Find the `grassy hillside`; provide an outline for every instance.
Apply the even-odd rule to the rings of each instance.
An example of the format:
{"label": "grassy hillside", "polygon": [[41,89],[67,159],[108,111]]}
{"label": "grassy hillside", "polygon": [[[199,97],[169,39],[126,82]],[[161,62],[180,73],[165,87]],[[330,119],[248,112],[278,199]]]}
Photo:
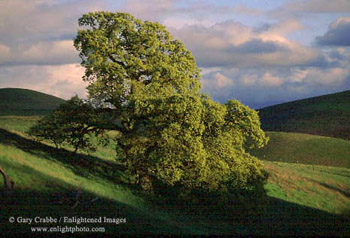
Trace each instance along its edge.
{"label": "grassy hillside", "polygon": [[[49,144],[44,144],[33,141],[25,135],[25,130],[38,118],[34,117],[0,117],[0,164],[16,183],[16,189],[12,197],[5,197],[1,193],[0,208],[0,228],[5,234],[16,233],[29,233],[33,225],[13,223],[8,222],[9,217],[26,216],[24,217],[46,216],[59,217],[63,216],[94,217],[104,216],[118,218],[126,218],[126,224],[86,224],[78,226],[99,227],[104,227],[107,233],[136,235],[169,234],[182,235],[186,234],[207,235],[269,235],[273,236],[286,235],[294,236],[299,235],[320,236],[333,235],[350,236],[350,229],[347,218],[338,214],[347,214],[350,209],[349,184],[350,169],[333,167],[312,166],[275,162],[266,162],[266,168],[271,174],[269,182],[266,186],[269,197],[269,204],[261,216],[248,217],[241,221],[235,221],[222,215],[224,208],[207,213],[201,210],[192,211],[183,204],[175,204],[161,198],[148,195],[128,184],[128,177],[123,171],[123,166],[116,161],[113,145],[99,150],[92,154],[81,154],[75,155],[68,150],[57,151]],[[79,205],[75,209],[71,209],[71,198],[78,191],[82,191],[84,203]],[[100,199],[93,203],[88,202],[97,197]],[[3,186],[1,177],[0,186]],[[68,224],[58,224],[63,226]]]}
{"label": "grassy hillside", "polygon": [[296,133],[272,132],[267,133],[270,138],[268,145],[261,149],[252,152],[254,155],[264,160],[286,162],[292,163],[309,164],[328,166],[341,167],[350,168],[350,142],[342,139]]}
{"label": "grassy hillside", "polygon": [[266,188],[270,196],[290,202],[315,208],[332,213],[339,214],[350,214],[350,169],[346,168],[314,165],[295,164],[291,163],[265,161],[265,167],[270,173],[269,181]]}
{"label": "grassy hillside", "polygon": [[0,116],[9,115],[23,115],[27,116],[36,115],[46,115],[54,109],[60,104],[64,102],[64,100],[60,98],[54,96],[31,90],[26,89],[14,88],[2,88],[0,91]]}
{"label": "grassy hillside", "polygon": [[273,131],[296,132],[319,135],[350,139],[350,91],[344,91],[344,92],[332,94],[290,102],[264,108],[259,110],[263,129],[267,131]]}

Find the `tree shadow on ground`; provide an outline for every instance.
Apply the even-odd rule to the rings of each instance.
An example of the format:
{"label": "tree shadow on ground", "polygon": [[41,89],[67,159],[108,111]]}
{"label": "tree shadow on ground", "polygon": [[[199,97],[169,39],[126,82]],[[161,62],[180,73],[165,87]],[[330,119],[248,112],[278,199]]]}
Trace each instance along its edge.
{"label": "tree shadow on ground", "polygon": [[96,176],[118,183],[123,182],[123,172],[126,168],[122,165],[118,164],[115,162],[109,162],[101,159],[95,156],[85,155],[73,152],[63,149],[58,150],[55,148],[36,141],[25,138],[17,134],[8,131],[4,129],[0,128],[0,143],[5,145],[14,146],[24,151],[37,156],[60,163],[69,168],[76,174],[87,178],[91,177]]}
{"label": "tree shadow on ground", "polygon": [[[268,236],[276,237],[280,236],[301,237],[299,236],[316,237],[350,237],[350,213],[347,211],[343,211],[343,215],[332,214],[328,212],[279,199],[272,197],[266,197],[266,206],[260,206],[254,209],[251,203],[247,206],[239,202],[236,206],[222,204],[218,205],[217,200],[213,199],[209,203],[201,204],[200,198],[198,203],[192,203],[175,199],[172,194],[166,197],[154,197],[149,199],[149,204],[153,204],[156,208],[166,212],[182,220],[184,225],[193,224],[201,224],[206,232],[211,235]],[[246,196],[244,203],[253,197]],[[251,209],[255,210],[247,210],[247,208]]]}
{"label": "tree shadow on ground", "polygon": [[[60,192],[61,197],[57,200],[57,193],[41,192],[30,190],[19,190],[14,192],[11,198],[7,197],[0,200],[0,227],[1,233],[5,237],[13,237],[20,234],[33,234],[30,227],[55,227],[60,226],[77,227],[105,227],[105,232],[100,235],[112,234],[116,235],[120,234],[145,235],[146,237],[153,234],[186,234],[184,229],[168,222],[162,221],[159,217],[155,217],[150,214],[126,204],[112,200],[101,198],[93,202],[91,202],[96,195],[90,193],[84,192],[82,201],[76,207],[72,208],[72,202],[69,201],[72,191]],[[37,217],[44,218],[48,217],[57,218],[57,222],[42,223],[22,224],[18,222],[10,223],[9,217],[19,218],[17,217],[29,218],[33,218]],[[102,223],[99,221],[79,224],[68,222],[64,222],[64,217],[71,218],[98,218],[102,217]],[[77,234],[94,237],[100,233],[83,233],[77,232],[73,234],[68,233],[64,234],[70,237]],[[119,219],[120,224],[112,223],[103,223],[104,217]],[[60,235],[56,233],[55,236]],[[124,217],[126,222],[124,223]]]}
{"label": "tree shadow on ground", "polygon": [[[142,207],[133,206],[120,201],[116,195],[115,199],[107,198],[75,186],[64,181],[58,178],[54,178],[35,169],[24,165],[16,169],[16,173],[29,173],[34,177],[43,182],[39,186],[34,182],[26,184],[31,188],[16,187],[9,196],[0,185],[0,228],[1,234],[5,237],[13,237],[20,234],[33,234],[30,229],[32,227],[55,227],[60,226],[77,227],[104,227],[106,231],[100,235],[111,234],[117,235],[123,234],[135,236],[142,235],[148,236],[153,234],[186,234],[187,227],[181,227],[170,221],[165,220],[160,216]],[[121,224],[111,223],[103,223],[97,222],[76,224],[78,223],[64,223],[64,219],[60,222],[38,223],[29,225],[16,222],[10,223],[8,219],[12,217],[17,219],[18,217],[29,218],[42,217],[40,218],[51,217],[59,219],[60,217],[79,218],[97,218],[101,217],[126,219],[126,223],[120,220]],[[82,233],[76,232],[73,236],[77,234],[83,235],[89,237],[99,235],[99,233]],[[77,198],[77,191],[82,191],[81,195]],[[66,232],[68,237],[72,236],[72,233]],[[61,236],[58,232],[53,236]]]}
{"label": "tree shadow on ground", "polygon": [[[152,212],[147,212],[113,200],[102,198],[93,203],[88,202],[96,195],[89,193],[84,193],[84,201],[73,210],[68,202],[59,200],[52,193],[27,190],[20,190],[15,192],[11,198],[7,197],[0,200],[1,211],[0,228],[3,234],[7,235],[32,234],[30,227],[41,226],[54,227],[58,226],[81,227],[104,227],[107,231],[101,234],[128,235],[136,236],[165,235],[220,235],[243,236],[269,236],[273,237],[282,236],[299,237],[303,236],[314,237],[349,237],[350,233],[349,222],[350,220],[340,216],[277,199],[272,199],[266,212],[256,217],[249,217],[237,223],[222,219],[219,212],[207,222],[198,219],[198,214],[189,215],[180,211],[174,212],[164,219]],[[44,217],[51,217],[59,219],[60,217],[93,218],[105,217],[114,218],[126,218],[126,223],[116,224],[87,223],[83,224],[67,223],[26,224],[12,223],[7,222],[10,217],[22,217],[27,218]],[[77,233],[89,236],[93,233]],[[62,192],[62,195],[71,193],[71,191]],[[169,213],[176,208],[169,208]]]}
{"label": "tree shadow on ground", "polygon": [[305,236],[313,237],[318,236],[327,237],[340,236],[349,237],[350,233],[350,221],[349,216],[332,214],[320,210],[305,206],[270,197],[269,205],[264,213],[254,219],[253,235],[266,234],[273,236],[287,235],[292,237]]}
{"label": "tree shadow on ground", "polygon": [[[350,192],[345,191],[334,186],[323,182],[318,181],[311,179],[309,179],[309,180],[322,186],[326,188],[327,189],[331,190],[335,192],[337,192],[343,195],[343,196],[348,197],[350,198]],[[344,176],[343,174],[342,176]]]}

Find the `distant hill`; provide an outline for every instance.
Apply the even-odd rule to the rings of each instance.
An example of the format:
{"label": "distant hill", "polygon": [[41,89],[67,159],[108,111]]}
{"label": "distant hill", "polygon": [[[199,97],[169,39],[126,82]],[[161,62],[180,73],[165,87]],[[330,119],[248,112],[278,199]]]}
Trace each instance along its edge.
{"label": "distant hill", "polygon": [[27,89],[13,88],[2,88],[0,91],[0,116],[9,115],[45,115],[49,113],[54,109],[60,104],[66,101],[54,96],[39,92]]}
{"label": "distant hill", "polygon": [[261,120],[263,130],[272,131],[297,132],[318,135],[336,137],[350,140],[350,91],[345,91],[343,92],[316,97],[290,102],[264,108],[258,110]]}
{"label": "distant hill", "polygon": [[267,132],[270,139],[267,145],[263,148],[251,151],[252,154],[263,160],[302,164],[341,167],[350,169],[350,141],[343,140],[338,138],[320,136],[297,133],[273,132]]}

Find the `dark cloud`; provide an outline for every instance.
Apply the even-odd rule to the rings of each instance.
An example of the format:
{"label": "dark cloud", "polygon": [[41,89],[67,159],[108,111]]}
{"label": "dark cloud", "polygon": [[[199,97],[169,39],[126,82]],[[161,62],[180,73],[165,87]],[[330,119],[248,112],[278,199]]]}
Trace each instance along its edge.
{"label": "dark cloud", "polygon": [[348,18],[341,18],[337,20],[331,24],[328,31],[322,36],[317,37],[316,40],[317,44],[327,46],[350,46],[350,17]]}
{"label": "dark cloud", "polygon": [[263,41],[260,39],[253,39],[239,45],[236,47],[232,48],[232,53],[239,53],[246,54],[244,53],[251,54],[258,54],[271,53],[275,52],[289,50],[284,46],[283,46],[277,42],[269,41]]}

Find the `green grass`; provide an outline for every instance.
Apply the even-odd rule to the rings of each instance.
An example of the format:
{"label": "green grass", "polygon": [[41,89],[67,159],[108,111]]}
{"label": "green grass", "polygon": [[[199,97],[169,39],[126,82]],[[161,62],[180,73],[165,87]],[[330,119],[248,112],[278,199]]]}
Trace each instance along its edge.
{"label": "green grass", "polygon": [[[35,142],[24,133],[39,117],[0,117],[0,164],[7,173],[15,182],[15,190],[12,197],[3,197],[0,201],[0,228],[5,234],[22,233],[28,233],[30,226],[22,224],[11,224],[7,221],[10,216],[42,217],[49,216],[57,217],[64,216],[94,217],[105,216],[126,218],[128,223],[117,225],[103,225],[109,234],[148,235],[174,234],[179,235],[270,235],[274,236],[285,235],[350,235],[350,230],[346,218],[334,214],[342,214],[348,207],[349,202],[345,196],[348,192],[349,183],[346,176],[349,170],[344,168],[324,167],[310,167],[303,165],[267,162],[265,167],[271,172],[271,178],[266,186],[269,196],[269,203],[262,215],[250,217],[240,221],[234,220],[235,214],[228,218],[222,213],[227,208],[213,209],[208,212],[186,208],[186,204],[172,203],[165,199],[141,191],[128,183],[130,178],[124,172],[123,165],[117,162],[113,143],[95,153],[80,153],[76,155],[68,148],[56,151],[51,144]],[[97,196],[99,200],[93,204],[81,204],[75,209],[70,209],[70,197],[78,190],[82,190],[86,202]],[[287,173],[291,178],[284,177]],[[95,223],[87,226],[96,226]],[[319,227],[320,222],[323,226]]]}
{"label": "green grass", "polygon": [[32,126],[41,118],[38,116],[25,116],[27,117],[19,116],[0,116],[0,128],[7,129],[5,130],[11,131],[23,133],[23,134],[27,132],[31,126]]}
{"label": "green grass", "polygon": [[[0,159],[1,165],[11,178],[15,181],[16,191],[14,195],[20,204],[11,199],[1,201],[14,204],[14,206],[8,206],[8,210],[2,210],[2,217],[7,217],[6,213],[10,212],[11,216],[19,216],[25,214],[35,216],[53,216],[57,214],[68,216],[76,215],[89,217],[108,216],[113,217],[118,216],[127,218],[129,222],[121,228],[112,226],[107,227],[110,233],[129,230],[133,233],[145,232],[149,228],[151,233],[160,233],[164,231],[180,233],[191,233],[192,228],[184,226],[180,227],[174,225],[169,215],[153,209],[147,204],[143,197],[139,195],[140,191],[131,189],[125,185],[128,178],[122,171],[119,164],[98,157],[88,156],[83,154],[75,155],[69,151],[63,150],[58,153],[52,147],[35,142],[16,134],[1,130]],[[55,200],[55,194],[65,194],[72,195],[75,190],[84,190],[83,195],[87,201],[97,196],[101,198],[99,202],[86,210],[85,207],[79,207],[75,210],[70,210],[69,204],[61,204],[64,196],[58,201]],[[9,224],[3,220],[1,226],[8,228]],[[21,226],[23,233],[28,226]],[[145,219],[141,224],[140,219]]]}
{"label": "green grass", "polygon": [[257,157],[264,160],[286,162],[292,163],[311,164],[329,166],[350,168],[350,141],[335,138],[318,136],[296,133],[272,132],[267,133],[270,138],[268,145],[261,149],[251,152]]}
{"label": "green grass", "polygon": [[269,183],[266,186],[269,196],[282,199],[286,201],[315,208],[332,213],[337,214],[350,213],[350,169],[346,168],[332,167],[316,165],[308,165],[278,162],[273,162],[265,161],[265,167],[270,173]]}
{"label": "green grass", "polygon": [[23,116],[46,115],[48,114],[60,104],[64,102],[64,100],[60,98],[54,96],[31,90],[26,89],[12,88],[2,88],[0,91],[0,116],[5,116],[12,115]]}
{"label": "green grass", "polygon": [[285,103],[260,109],[259,113],[261,120],[263,129],[267,131],[274,131],[295,132],[326,136],[337,137],[350,140],[350,91],[345,91],[343,92],[306,99]]}

